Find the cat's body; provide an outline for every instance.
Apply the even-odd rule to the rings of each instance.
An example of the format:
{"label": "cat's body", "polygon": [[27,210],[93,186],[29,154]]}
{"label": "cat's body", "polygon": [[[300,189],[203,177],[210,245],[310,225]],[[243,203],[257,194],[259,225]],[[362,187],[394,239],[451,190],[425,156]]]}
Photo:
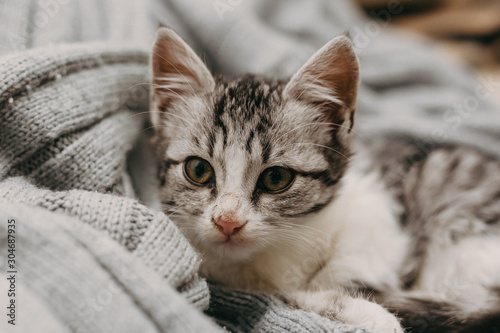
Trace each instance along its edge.
{"label": "cat's body", "polygon": [[154,92],[152,121],[156,130],[155,143],[160,161],[161,199],[172,218],[202,255],[202,272],[211,281],[232,287],[271,292],[284,296],[292,305],[377,332],[403,332],[396,317],[380,306],[363,298],[370,290],[375,301],[398,313],[407,329],[434,332],[474,331],[484,318],[491,333],[500,322],[500,224],[500,163],[467,149],[448,147],[432,147],[404,138],[382,138],[371,143],[358,138],[351,142],[358,75],[357,61],[348,37],[338,37],[324,47],[288,82],[271,81],[252,76],[231,80],[214,78],[190,48],[170,30],[160,28],[153,53]]}

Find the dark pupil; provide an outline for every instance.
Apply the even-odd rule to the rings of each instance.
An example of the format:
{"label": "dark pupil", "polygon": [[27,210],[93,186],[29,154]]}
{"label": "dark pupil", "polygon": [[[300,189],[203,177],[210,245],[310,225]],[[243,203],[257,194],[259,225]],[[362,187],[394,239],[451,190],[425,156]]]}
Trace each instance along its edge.
{"label": "dark pupil", "polygon": [[204,176],[206,172],[206,168],[203,162],[199,161],[197,161],[196,164],[195,169],[194,169],[196,177],[201,178],[202,178],[203,174]]}
{"label": "dark pupil", "polygon": [[275,185],[279,185],[282,181],[282,173],[278,170],[271,170],[268,175],[268,179],[271,184]]}

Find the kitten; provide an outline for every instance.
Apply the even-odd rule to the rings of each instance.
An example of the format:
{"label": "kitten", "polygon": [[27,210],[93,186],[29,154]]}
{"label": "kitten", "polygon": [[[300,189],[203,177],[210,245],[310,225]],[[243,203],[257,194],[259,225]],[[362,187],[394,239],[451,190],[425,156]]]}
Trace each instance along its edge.
{"label": "kitten", "polygon": [[234,79],[213,76],[192,49],[170,29],[159,28],[152,55],[153,85],[151,121],[155,128],[154,142],[159,159],[160,196],[165,209],[203,257],[202,272],[211,282],[237,288],[274,293],[284,296],[291,305],[376,332],[414,332],[473,332],[480,327],[482,332],[493,332],[500,325],[500,199],[500,163],[465,148],[427,146],[415,140],[396,137],[364,142],[356,137],[353,126],[358,80],[358,62],[349,38],[345,35],[335,38],[318,51],[287,83],[250,75]]}

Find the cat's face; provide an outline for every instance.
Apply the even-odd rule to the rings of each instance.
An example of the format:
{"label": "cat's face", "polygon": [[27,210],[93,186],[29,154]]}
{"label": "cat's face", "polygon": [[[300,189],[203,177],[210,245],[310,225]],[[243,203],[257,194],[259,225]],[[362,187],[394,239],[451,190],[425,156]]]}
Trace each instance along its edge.
{"label": "cat's face", "polygon": [[348,38],[342,35],[323,47],[287,84],[251,76],[233,80],[215,79],[194,52],[171,30],[162,27],[158,32],[153,55],[153,104],[152,121],[155,128],[155,142],[160,162],[161,198],[167,211],[194,245],[203,252],[230,260],[243,260],[260,250],[294,240],[296,229],[333,200],[337,186],[347,164],[349,134],[352,126],[358,76],[357,61]]}

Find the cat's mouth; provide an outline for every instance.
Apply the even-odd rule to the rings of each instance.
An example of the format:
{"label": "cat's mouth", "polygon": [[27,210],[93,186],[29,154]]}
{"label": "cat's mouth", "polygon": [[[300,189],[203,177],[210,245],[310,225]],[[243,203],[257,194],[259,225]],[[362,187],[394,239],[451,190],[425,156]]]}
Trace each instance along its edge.
{"label": "cat's mouth", "polygon": [[232,236],[228,236],[222,237],[213,241],[212,250],[220,256],[228,260],[235,261],[247,260],[249,258],[258,250],[257,241],[244,237],[241,235],[234,235]]}
{"label": "cat's mouth", "polygon": [[221,246],[229,247],[233,247],[244,246],[250,244],[251,242],[242,237],[238,235],[239,236],[233,235],[235,236],[225,236],[224,235],[225,239],[217,241],[216,243]]}
{"label": "cat's mouth", "polygon": [[214,246],[225,252],[232,253],[242,251],[253,248],[253,245],[255,245],[255,241],[249,238],[244,235],[238,233],[237,235],[220,235],[213,240]]}

